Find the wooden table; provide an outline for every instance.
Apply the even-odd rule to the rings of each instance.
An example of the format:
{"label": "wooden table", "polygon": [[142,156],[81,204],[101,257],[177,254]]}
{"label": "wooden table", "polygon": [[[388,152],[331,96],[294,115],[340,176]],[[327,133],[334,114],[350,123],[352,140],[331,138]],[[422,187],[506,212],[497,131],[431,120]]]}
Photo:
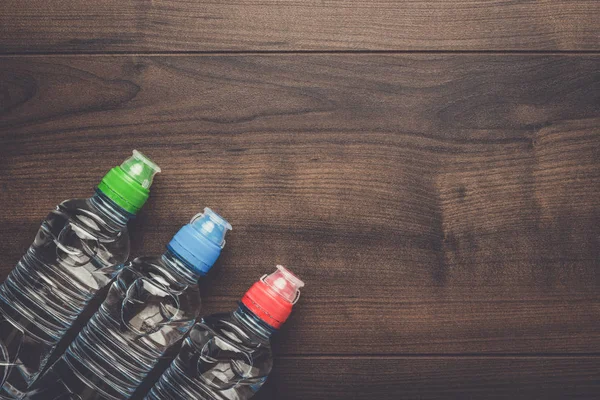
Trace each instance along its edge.
{"label": "wooden table", "polygon": [[149,203],[132,226],[133,256],[160,253],[177,228],[205,206],[212,206],[234,225],[226,250],[204,285],[205,313],[231,309],[250,283],[279,263],[290,266],[308,283],[294,313],[275,341],[276,360],[272,377],[256,399],[536,398],[600,398],[600,2],[593,0],[500,1],[282,0],[181,1],[177,0],[39,1],[5,0],[0,7],[0,275],[2,280],[25,251],[47,211],[63,199],[89,196],[102,175],[136,148],[153,157],[164,171],[156,180]]}

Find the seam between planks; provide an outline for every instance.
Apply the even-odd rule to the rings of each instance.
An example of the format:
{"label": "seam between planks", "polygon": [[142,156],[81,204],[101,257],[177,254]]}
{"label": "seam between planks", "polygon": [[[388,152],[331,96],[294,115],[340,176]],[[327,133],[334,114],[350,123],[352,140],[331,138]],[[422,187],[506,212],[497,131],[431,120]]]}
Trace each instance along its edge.
{"label": "seam between planks", "polygon": [[468,353],[462,354],[458,353],[454,354],[437,354],[433,353],[413,354],[316,354],[289,354],[273,355],[277,359],[286,359],[295,360],[308,359],[312,360],[317,359],[329,360],[358,359],[385,359],[394,360],[415,359],[419,358],[428,359],[525,359],[600,359],[600,353],[526,353],[486,354]]}
{"label": "seam between planks", "polygon": [[445,50],[339,50],[322,51],[318,50],[262,51],[245,50],[243,51],[165,51],[161,52],[149,51],[136,51],[132,52],[128,51],[97,51],[93,52],[81,51],[45,52],[0,52],[0,57],[36,57],[59,56],[217,56],[232,55],[236,56],[243,55],[325,55],[329,54],[344,55],[398,55],[407,54],[440,55],[467,55],[471,54],[480,55],[594,55],[600,55],[600,50],[565,50],[561,51],[551,50]]}

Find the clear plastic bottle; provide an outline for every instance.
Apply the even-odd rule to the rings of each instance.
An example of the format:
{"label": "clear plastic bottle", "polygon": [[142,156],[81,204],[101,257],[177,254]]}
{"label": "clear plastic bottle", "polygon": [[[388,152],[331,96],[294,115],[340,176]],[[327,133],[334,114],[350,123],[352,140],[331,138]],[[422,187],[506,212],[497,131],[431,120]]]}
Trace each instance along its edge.
{"label": "clear plastic bottle", "polygon": [[303,282],[282,266],[277,266],[278,270],[270,275],[266,275],[253,285],[244,296],[237,310],[227,314],[217,314],[203,318],[194,326],[185,340],[179,354],[148,395],[146,400],[178,400],[185,399],[208,400],[243,400],[251,398],[265,382],[272,368],[272,353],[270,343],[270,337],[285,321],[291,312],[292,306],[299,298],[299,289],[305,286]]}
{"label": "clear plastic bottle", "polygon": [[159,167],[139,152],[134,151],[132,156],[121,165],[110,170],[100,183],[94,196],[88,199],[74,199],[65,201],[49,214],[41,226],[32,245],[0,287],[0,384],[3,397],[18,398],[41,372],[58,342],[95,294],[109,283],[128,258],[130,245],[127,224],[147,200],[154,175],[160,171]]}
{"label": "clear plastic bottle", "polygon": [[137,258],[123,268],[110,287],[107,297],[101,306],[60,359],[37,381],[32,386],[24,399],[46,400],[71,399],[83,400],[100,399],[128,399],[168,348],[183,337],[193,325],[200,310],[199,279],[208,272],[218,257],[225,242],[225,234],[232,227],[217,214],[206,208],[203,213],[196,216],[175,235],[167,247],[167,251],[161,256]]}

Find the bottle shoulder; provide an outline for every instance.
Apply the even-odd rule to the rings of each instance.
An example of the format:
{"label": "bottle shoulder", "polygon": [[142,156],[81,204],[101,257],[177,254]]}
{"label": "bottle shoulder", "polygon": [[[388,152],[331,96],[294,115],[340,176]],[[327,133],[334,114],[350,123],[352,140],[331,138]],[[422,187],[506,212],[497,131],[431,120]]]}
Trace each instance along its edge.
{"label": "bottle shoulder", "polygon": [[199,387],[204,387],[206,392],[215,393],[215,397],[226,399],[249,399],[262,385],[271,371],[273,362],[271,346],[269,340],[260,340],[252,335],[248,334],[232,312],[227,314],[216,314],[202,318],[199,322],[195,324],[184,343],[174,366],[178,373],[182,373],[194,380]]}
{"label": "bottle shoulder", "polygon": [[75,223],[92,235],[97,237],[101,240],[114,240],[116,237],[128,239],[128,230],[127,225],[118,226],[95,206],[89,198],[77,198],[66,200],[60,203],[51,213],[59,213],[72,222]]}
{"label": "bottle shoulder", "polygon": [[[37,237],[33,244],[33,251],[55,242],[59,248],[68,253],[68,250],[81,250],[89,255],[97,257],[100,264],[108,265],[115,264],[114,260],[124,263],[129,255],[129,233],[126,226],[118,227],[95,209],[88,199],[71,199],[63,202],[50,212],[42,223]],[[117,258],[106,259],[110,255],[114,255]]]}
{"label": "bottle shoulder", "polygon": [[159,297],[174,303],[182,307],[191,308],[195,311],[200,307],[200,298],[199,287],[197,283],[182,282],[182,280],[160,256],[145,256],[136,258],[125,265],[119,272],[111,289],[117,289],[119,297],[125,300],[132,301],[135,299],[140,300],[145,296]]}
{"label": "bottle shoulder", "polygon": [[[134,259],[126,265],[127,269],[138,278],[144,278],[153,282],[166,288],[172,293],[176,295],[187,293],[199,293],[199,288],[198,281],[191,282],[184,277],[171,265],[165,261],[164,256],[146,256],[138,257]],[[123,274],[127,274],[124,270]]]}
{"label": "bottle shoulder", "polygon": [[201,304],[198,284],[187,284],[176,279],[166,263],[159,257],[138,257],[126,264],[118,274],[111,286],[101,308],[104,315],[116,323],[122,335],[134,338],[142,338],[162,350],[183,337],[192,326],[199,313]]}
{"label": "bottle shoulder", "polygon": [[76,286],[72,289],[78,292],[83,291],[92,293],[106,285],[129,256],[129,237],[126,228],[118,230],[95,211],[88,199],[71,199],[63,202],[50,212],[42,223],[23,261],[24,267],[34,270],[38,273],[47,275],[49,281],[54,278],[65,281],[59,285],[70,287]]}
{"label": "bottle shoulder", "polygon": [[204,346],[207,340],[211,340],[215,337],[244,352],[266,351],[271,352],[271,345],[270,340],[259,337],[248,330],[235,315],[232,311],[229,313],[220,313],[202,317],[194,326],[191,331],[189,336],[191,341],[198,347]]}

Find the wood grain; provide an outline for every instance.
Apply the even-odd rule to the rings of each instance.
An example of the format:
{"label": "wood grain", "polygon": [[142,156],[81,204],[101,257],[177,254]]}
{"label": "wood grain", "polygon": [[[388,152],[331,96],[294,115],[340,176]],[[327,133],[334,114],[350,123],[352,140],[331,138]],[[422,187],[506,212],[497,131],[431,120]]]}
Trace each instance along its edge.
{"label": "wood grain", "polygon": [[25,250],[45,213],[62,199],[88,195],[103,174],[136,147],[153,157],[164,169],[153,188],[151,200],[132,228],[133,256],[160,252],[173,233],[203,206],[212,206],[234,224],[226,251],[204,286],[205,312],[230,309],[249,284],[277,263],[290,265],[308,283],[302,300],[275,344],[278,355],[531,354],[600,354],[599,242],[600,238],[600,98],[598,56],[468,55],[408,55],[118,56],[3,57],[0,66],[0,202],[4,210],[0,227],[0,263],[4,277]]}
{"label": "wood grain", "polygon": [[599,2],[595,0],[492,1],[468,0],[457,2],[442,0],[399,1],[395,0],[309,0],[297,1],[275,0],[198,1],[162,0],[112,0],[97,2],[78,0],[25,1],[19,0],[4,0],[0,12],[0,52],[115,52],[232,51],[306,51],[389,50],[465,50],[469,51],[510,50],[600,50]]}
{"label": "wood grain", "polygon": [[[160,253],[176,230],[206,205],[224,215],[234,226],[220,260],[202,284],[204,314],[231,309],[250,283],[279,263],[290,266],[308,283],[293,315],[274,340],[275,369],[256,399],[527,399],[600,398],[600,32],[600,2],[593,0],[468,0],[457,2],[441,0],[261,0],[214,1],[136,0],[89,2],[80,0],[4,1],[0,7],[0,240],[0,282],[26,250],[47,211],[66,198],[89,196],[104,173],[138,148],[164,168],[141,215],[131,224],[132,256]],[[169,362],[165,358],[133,397],[140,400]]]}
{"label": "wood grain", "polygon": [[352,359],[345,358],[319,357],[321,358],[276,359],[274,373],[255,400],[280,399],[353,400],[442,399],[595,399],[600,391],[600,364],[596,357],[581,357],[575,358],[555,357],[539,358],[519,357],[487,358],[475,357],[365,358]]}

